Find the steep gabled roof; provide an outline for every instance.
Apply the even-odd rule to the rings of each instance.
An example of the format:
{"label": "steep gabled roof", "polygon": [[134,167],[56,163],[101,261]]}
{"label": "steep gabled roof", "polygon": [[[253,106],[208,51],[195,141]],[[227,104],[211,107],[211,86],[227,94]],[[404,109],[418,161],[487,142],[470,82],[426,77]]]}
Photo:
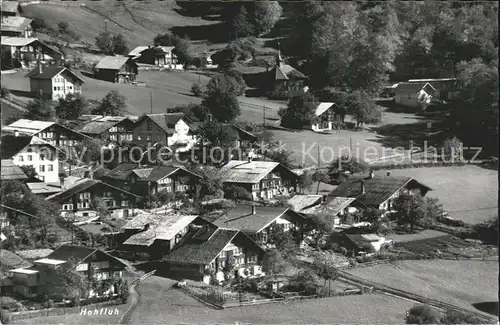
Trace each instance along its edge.
{"label": "steep gabled roof", "polygon": [[224,213],[212,223],[215,225],[222,228],[241,230],[246,233],[256,233],[267,227],[270,224],[279,217],[288,214],[292,214],[299,219],[303,219],[302,217],[287,207],[280,207],[260,206],[255,208],[256,212],[252,215],[252,207],[240,204]]}
{"label": "steep gabled roof", "polygon": [[129,57],[121,56],[106,56],[99,61],[95,68],[98,69],[102,69],[119,70],[130,59]]}
{"label": "steep gabled roof", "polygon": [[144,118],[148,118],[156,124],[167,133],[171,136],[175,131],[175,126],[178,121],[184,118],[185,114],[183,113],[158,113],[156,114],[147,114],[143,115],[138,123]]}
{"label": "steep gabled roof", "polygon": [[[330,199],[337,197],[341,197],[356,198],[357,201],[366,206],[378,206],[387,200],[403,187],[411,182],[415,182],[417,186],[419,186],[431,190],[428,186],[422,184],[410,177],[398,176],[375,176],[372,178],[354,176],[349,178],[330,193]],[[366,192],[363,194],[361,190],[361,183],[362,181]]]}
{"label": "steep gabled roof", "polygon": [[395,89],[396,94],[397,93],[416,93],[422,90],[426,91],[426,92],[430,93],[436,90],[430,83],[424,82],[400,82]]}
{"label": "steep gabled roof", "polygon": [[307,208],[301,211],[301,213],[308,214],[322,214],[330,216],[334,216],[338,214],[342,210],[349,206],[353,202],[357,200],[355,198],[343,197],[333,197],[335,198],[330,198],[323,204],[312,207]]}
{"label": "steep gabled roof", "polygon": [[321,202],[323,195],[295,195],[286,202],[290,205],[291,205],[292,210],[297,211],[295,212],[300,212],[304,209],[308,208],[317,204]]}
{"label": "steep gabled roof", "polygon": [[221,252],[240,232],[237,230],[222,229],[218,227],[207,240],[202,240],[194,238],[190,238],[179,247],[168,254],[163,259],[169,262],[187,264],[206,265],[211,263]]}
{"label": "steep gabled roof", "polygon": [[28,45],[34,42],[38,42],[40,41],[36,38],[30,37],[31,38],[19,37],[13,37],[1,36],[1,45],[9,46],[13,46],[17,47],[24,46]]}
{"label": "steep gabled roof", "polygon": [[126,180],[132,174],[134,169],[137,169],[138,165],[134,163],[124,163],[109,171],[106,175],[105,173],[105,177],[107,177],[119,180]]}
{"label": "steep gabled roof", "polygon": [[25,148],[30,145],[38,145],[43,146],[50,147],[56,150],[54,146],[47,142],[43,140],[36,137],[23,135],[18,136],[8,134],[1,136],[0,151],[0,156],[4,159],[9,159],[21,151]]}
{"label": "steep gabled roof", "polygon": [[42,66],[42,73],[39,73],[39,69],[40,68],[36,67],[29,72],[29,73],[24,76],[33,79],[51,79],[55,76],[63,72],[65,72],[71,75],[76,79],[80,80],[84,84],[84,80],[76,74],[69,69],[65,67],[55,66]]}
{"label": "steep gabled roof", "polygon": [[50,254],[45,258],[47,259],[64,261],[68,262],[71,258],[75,259],[76,263],[79,264],[91,255],[97,252],[99,252],[110,257],[112,259],[125,266],[127,265],[120,260],[114,257],[99,249],[73,245],[63,245],[56,249]]}
{"label": "steep gabled roof", "polygon": [[318,117],[322,115],[324,113],[331,108],[336,105],[335,103],[331,102],[320,102],[322,103],[318,103],[315,112],[315,116]]}
{"label": "steep gabled roof", "polygon": [[45,199],[49,201],[61,202],[66,200],[72,196],[88,189],[96,185],[100,184],[118,191],[130,196],[139,197],[134,194],[121,189],[112,185],[102,182],[98,180],[90,179],[83,179],[79,182],[76,182],[70,187],[65,190],[50,196]]}
{"label": "steep gabled roof", "polygon": [[290,172],[294,174],[293,172],[287,169],[278,162],[264,161],[248,161],[232,160],[222,167],[221,170],[223,182],[234,183],[249,183],[253,184],[257,183],[279,166],[283,167]]}

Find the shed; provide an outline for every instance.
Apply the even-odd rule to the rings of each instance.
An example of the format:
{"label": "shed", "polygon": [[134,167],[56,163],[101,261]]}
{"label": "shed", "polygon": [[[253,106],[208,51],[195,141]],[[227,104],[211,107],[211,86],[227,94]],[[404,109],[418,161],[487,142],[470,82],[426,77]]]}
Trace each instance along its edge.
{"label": "shed", "polygon": [[107,56],[102,59],[98,63],[95,68],[95,77],[102,80],[111,82],[120,83],[126,83],[130,82],[135,81],[138,74],[138,66],[131,58],[123,56]]}

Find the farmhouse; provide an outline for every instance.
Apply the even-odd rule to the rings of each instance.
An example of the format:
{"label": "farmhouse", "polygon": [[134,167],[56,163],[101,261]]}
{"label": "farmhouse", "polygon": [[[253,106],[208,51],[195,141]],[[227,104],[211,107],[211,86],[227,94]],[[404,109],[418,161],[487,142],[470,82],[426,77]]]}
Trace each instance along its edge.
{"label": "farmhouse", "polygon": [[420,108],[424,109],[430,104],[432,99],[436,92],[436,90],[430,83],[426,82],[400,82],[394,90],[395,97],[395,103],[413,108]]}
{"label": "farmhouse", "polygon": [[388,245],[392,243],[391,241],[379,236],[375,234],[342,234],[339,244],[347,249],[353,256],[357,255],[361,253],[374,254],[372,253],[380,252],[383,247]]}
{"label": "farmhouse", "polygon": [[345,112],[342,111],[339,106],[334,103],[330,102],[322,102],[318,103],[315,109],[315,116],[311,122],[311,129],[314,131],[318,131],[333,130],[333,124],[335,121],[344,122]]}
{"label": "farmhouse", "polygon": [[56,147],[69,146],[74,146],[79,143],[84,144],[91,140],[91,138],[87,136],[72,130],[60,124],[54,122],[23,119],[20,119],[15,122],[2,128],[2,132],[11,133],[15,135],[19,135],[34,136]]}
{"label": "farmhouse", "polygon": [[126,163],[119,166],[103,176],[109,183],[132,192],[141,196],[148,197],[162,191],[173,194],[178,193],[184,193],[192,189],[195,184],[199,180],[200,176],[189,171],[181,166],[162,166],[138,167],[137,164]]}
{"label": "farmhouse", "polygon": [[301,229],[307,224],[307,220],[299,214],[293,211],[291,208],[285,207],[256,206],[236,205],[234,208],[230,209],[213,222],[218,227],[230,229],[240,230],[249,236],[259,244],[267,244],[271,238],[273,232],[280,229],[286,232],[292,230]]}
{"label": "farmhouse", "polygon": [[45,44],[36,38],[30,37],[17,37],[1,36],[1,48],[3,53],[9,53],[10,62],[5,64],[16,67],[17,66],[26,68],[38,61],[43,63],[59,61],[65,58],[62,53],[56,49]]}
{"label": "farmhouse", "polygon": [[246,189],[252,196],[254,200],[266,200],[271,199],[277,196],[286,196],[296,191],[296,188],[298,176],[286,167],[277,162],[263,161],[249,161],[232,160],[221,168],[222,178],[225,186],[237,186]]}
{"label": "farmhouse", "polygon": [[133,131],[135,123],[127,117],[121,116],[103,116],[95,115],[93,116],[85,115],[81,117],[81,120],[88,120],[80,124],[76,131],[96,139],[99,139],[105,141],[119,142],[124,141],[133,141]]}
{"label": "farmhouse", "polygon": [[95,68],[95,78],[106,81],[117,83],[126,83],[135,81],[138,74],[138,67],[136,63],[130,58],[122,56],[106,56],[99,61]]}
{"label": "farmhouse", "polygon": [[174,68],[177,63],[177,56],[172,51],[176,48],[172,46],[139,46],[129,52],[128,57],[132,58],[135,62],[140,63],[155,65],[163,67]]}
{"label": "farmhouse", "polygon": [[3,180],[14,180],[25,181],[29,178],[27,176],[20,167],[15,165],[12,159],[2,159],[1,162],[1,175],[0,179]]}
{"label": "farmhouse", "polygon": [[33,36],[33,29],[31,26],[32,19],[27,18],[18,16],[5,16],[4,17],[2,13],[1,28],[1,36],[18,37],[23,37],[28,38]]}
{"label": "farmhouse", "polygon": [[185,117],[184,113],[160,113],[156,114],[143,114],[136,123],[134,130],[134,140],[149,143],[159,143],[168,146],[177,146],[187,150],[191,148],[196,143],[197,139],[193,133],[193,129],[189,122]]}
{"label": "farmhouse", "polygon": [[422,83],[431,83],[436,90],[433,99],[442,101],[447,102],[454,100],[458,94],[458,90],[456,81],[456,78],[438,78],[436,79],[412,79],[408,80],[408,83],[413,83],[417,84]]}
{"label": "farmhouse", "polygon": [[418,194],[424,196],[431,189],[425,185],[410,177],[383,175],[375,175],[372,173],[367,177],[362,177],[352,176],[330,193],[331,197],[355,198],[355,200],[365,206],[388,211],[392,211],[393,202],[398,196],[404,193],[408,193],[414,195]]}
{"label": "farmhouse", "polygon": [[24,77],[29,77],[30,81],[30,89],[32,93],[53,100],[57,100],[60,98],[64,98],[69,94],[81,94],[84,81],[83,79],[66,67],[56,66],[42,66],[39,62],[37,66]]}
{"label": "farmhouse", "polygon": [[[63,245],[44,258],[33,261],[34,266],[18,268],[10,270],[12,287],[15,293],[27,298],[34,298],[45,295],[52,296],[59,293],[60,288],[54,284],[59,283],[60,271],[72,272],[76,272],[88,278],[94,276],[95,280],[102,282],[112,279],[119,279],[123,277],[123,271],[126,266],[124,263],[112,256],[100,250],[81,246]],[[118,286],[111,286],[105,293],[106,295],[113,294],[117,294],[119,290]],[[90,289],[89,297],[98,296],[96,291]],[[93,272],[89,272],[92,268]]]}
{"label": "farmhouse", "polygon": [[14,164],[18,166],[32,166],[37,174],[37,178],[45,182],[57,182],[59,179],[59,164],[58,153],[55,147],[47,142],[36,137],[30,136],[3,135],[0,144],[0,153],[3,158],[12,159]]}
{"label": "farmhouse", "polygon": [[211,276],[219,281],[224,280],[224,274],[223,270],[229,261],[234,267],[234,273],[238,273],[241,276],[245,277],[245,270],[250,275],[262,274],[261,263],[265,251],[251,239],[241,231],[225,229],[210,225],[206,225],[189,235],[183,243],[171,252],[165,256],[163,260],[167,262],[168,269],[172,272],[177,272],[183,276],[197,280],[203,280],[208,284]]}
{"label": "farmhouse", "polygon": [[63,183],[63,191],[47,197],[45,200],[58,203],[62,206],[61,216],[66,217],[71,216],[76,218],[91,217],[98,216],[98,213],[92,205],[92,200],[96,198],[100,198],[112,217],[121,218],[127,218],[135,207],[138,196],[106,183],[92,179],[84,178],[68,186]]}
{"label": "farmhouse", "polygon": [[137,216],[122,227],[125,237],[129,237],[121,244],[121,249],[136,253],[143,253],[147,255],[152,259],[156,260],[160,259],[178,245],[181,244],[183,239],[193,227],[202,226],[209,222],[197,216],[193,215],[171,214],[167,215],[163,214],[153,214],[145,213]]}
{"label": "farmhouse", "polygon": [[7,1],[2,1],[1,10],[1,16],[4,17],[20,16],[20,8],[19,3],[18,1],[14,1],[6,0]]}

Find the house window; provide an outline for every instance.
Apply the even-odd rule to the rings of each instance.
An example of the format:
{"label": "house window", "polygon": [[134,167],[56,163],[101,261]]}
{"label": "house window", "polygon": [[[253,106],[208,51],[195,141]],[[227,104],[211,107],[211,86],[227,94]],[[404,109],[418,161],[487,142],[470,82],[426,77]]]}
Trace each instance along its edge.
{"label": "house window", "polygon": [[45,172],[45,166],[44,165],[40,165],[39,167],[39,171],[41,172]]}
{"label": "house window", "polygon": [[63,210],[73,210],[73,204],[63,204],[62,207]]}
{"label": "house window", "polygon": [[127,207],[129,204],[128,200],[122,200],[121,204],[122,202],[122,206]]}
{"label": "house window", "polygon": [[20,161],[18,162],[23,162],[24,160],[23,156],[21,154],[18,159]]}
{"label": "house window", "polygon": [[41,161],[45,160],[45,155],[41,154],[40,156],[40,160],[43,160]]}
{"label": "house window", "polygon": [[148,119],[147,124],[147,130],[150,131],[152,130],[151,120],[150,122]]}
{"label": "house window", "polygon": [[54,89],[55,92],[57,89],[57,87],[56,86],[53,87]]}
{"label": "house window", "polygon": [[29,153],[33,152],[32,151],[32,148],[28,148],[27,151]]}
{"label": "house window", "polygon": [[53,171],[53,165],[51,164],[48,165],[48,170],[49,172]]}
{"label": "house window", "polygon": [[27,155],[28,161],[32,161],[32,155],[28,155],[28,157]]}

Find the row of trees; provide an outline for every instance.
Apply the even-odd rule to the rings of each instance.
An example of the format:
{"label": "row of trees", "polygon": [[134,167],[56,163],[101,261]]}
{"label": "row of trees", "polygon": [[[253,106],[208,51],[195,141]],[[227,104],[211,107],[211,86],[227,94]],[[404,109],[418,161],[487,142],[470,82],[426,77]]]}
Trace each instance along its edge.
{"label": "row of trees", "polygon": [[79,94],[68,94],[65,98],[60,98],[54,106],[51,101],[40,98],[30,101],[26,107],[26,111],[20,116],[12,117],[16,120],[20,118],[32,119],[33,120],[52,121],[56,118],[63,120],[74,120],[85,114],[93,114],[113,116],[122,115],[126,107],[126,98],[117,91],[114,90],[107,93],[102,99],[91,106],[91,101]]}

